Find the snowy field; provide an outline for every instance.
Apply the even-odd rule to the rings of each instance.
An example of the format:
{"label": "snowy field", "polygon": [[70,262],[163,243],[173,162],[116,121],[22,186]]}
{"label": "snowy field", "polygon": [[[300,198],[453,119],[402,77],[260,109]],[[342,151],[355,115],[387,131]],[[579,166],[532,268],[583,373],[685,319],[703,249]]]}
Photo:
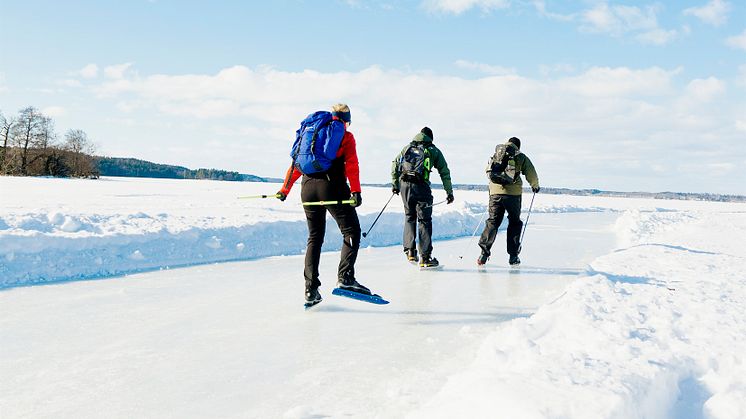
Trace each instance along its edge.
{"label": "snowy field", "polygon": [[[96,181],[0,177],[0,417],[420,417],[603,418],[746,418],[746,256],[746,204],[537,195],[522,255],[524,265],[518,272],[507,269],[502,232],[486,270],[473,265],[479,249],[470,237],[485,211],[486,193],[456,191],[456,203],[434,207],[435,252],[445,266],[442,271],[419,272],[405,262],[400,249],[402,210],[398,196],[361,246],[358,279],[392,301],[388,306],[375,306],[330,296],[341,238],[330,224],[322,264],[322,304],[307,313],[302,310],[302,258],[307,234],[297,184],[288,200],[237,200],[240,195],[273,194],[279,185],[204,181],[104,178]],[[361,223],[365,231],[391,194],[387,189],[364,188]],[[444,191],[435,191],[437,201],[444,199]]]}

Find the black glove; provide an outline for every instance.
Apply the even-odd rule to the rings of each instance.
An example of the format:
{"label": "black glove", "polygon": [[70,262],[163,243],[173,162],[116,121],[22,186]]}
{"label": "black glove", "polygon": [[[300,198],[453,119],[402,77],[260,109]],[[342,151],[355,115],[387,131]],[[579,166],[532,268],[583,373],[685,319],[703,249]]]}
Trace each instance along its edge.
{"label": "black glove", "polygon": [[284,192],[280,191],[279,190],[276,194],[277,199],[278,199],[281,201],[286,201],[284,200],[288,197],[287,196]]}
{"label": "black glove", "polygon": [[453,194],[448,194],[446,200],[448,205],[454,202],[454,198],[455,199]]}
{"label": "black glove", "polygon": [[392,189],[392,193],[398,195],[399,195],[400,191],[396,186],[393,186]]}
{"label": "black glove", "polygon": [[362,199],[361,194],[360,192],[353,192],[351,195],[351,197],[354,202],[352,205],[355,207],[359,207],[362,203]]}
{"label": "black glove", "polygon": [[540,187],[538,186],[534,186],[536,187],[532,187],[533,194],[534,193],[538,193],[540,191]]}

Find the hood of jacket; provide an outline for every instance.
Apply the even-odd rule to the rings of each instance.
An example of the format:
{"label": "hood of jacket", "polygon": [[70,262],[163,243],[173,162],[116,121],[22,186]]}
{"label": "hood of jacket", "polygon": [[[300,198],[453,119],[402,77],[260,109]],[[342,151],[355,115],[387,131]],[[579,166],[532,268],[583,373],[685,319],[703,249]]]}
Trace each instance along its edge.
{"label": "hood of jacket", "polygon": [[419,133],[413,137],[412,141],[415,142],[432,143],[432,138],[421,132]]}
{"label": "hood of jacket", "polygon": [[508,142],[503,144],[507,146],[515,149],[515,154],[517,157],[517,155],[521,154],[521,150],[514,144],[510,142]]}

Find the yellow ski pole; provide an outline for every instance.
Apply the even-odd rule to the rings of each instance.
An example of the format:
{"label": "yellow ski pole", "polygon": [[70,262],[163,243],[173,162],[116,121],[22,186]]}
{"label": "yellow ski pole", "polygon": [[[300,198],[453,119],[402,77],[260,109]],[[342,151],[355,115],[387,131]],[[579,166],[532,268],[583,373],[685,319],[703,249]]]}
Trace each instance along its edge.
{"label": "yellow ski pole", "polygon": [[302,205],[305,206],[314,206],[333,205],[350,204],[354,204],[356,200],[350,199],[348,200],[341,200],[325,201],[303,202]]}
{"label": "yellow ski pole", "polygon": [[279,194],[276,194],[272,195],[263,195],[243,196],[239,196],[238,199],[254,199],[273,198],[278,198],[279,196]]}

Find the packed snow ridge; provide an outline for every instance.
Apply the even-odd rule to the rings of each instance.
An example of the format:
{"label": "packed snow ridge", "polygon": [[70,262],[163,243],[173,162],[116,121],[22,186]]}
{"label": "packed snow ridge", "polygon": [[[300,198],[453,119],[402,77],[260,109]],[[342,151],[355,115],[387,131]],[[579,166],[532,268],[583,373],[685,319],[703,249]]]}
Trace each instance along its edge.
{"label": "packed snow ridge", "polygon": [[[107,178],[96,180],[20,178],[1,178],[2,190],[10,199],[4,202],[0,219],[0,288],[118,275],[156,269],[302,253],[305,249],[307,228],[297,186],[285,203],[272,199],[237,199],[241,196],[272,193],[280,187],[276,184],[178,180]],[[486,212],[486,194],[482,192],[458,192],[459,203],[434,206],[435,240],[471,235]],[[387,246],[400,243],[403,219],[402,205],[396,196],[361,246]],[[364,204],[359,210],[361,227],[366,231],[390,196],[390,190],[367,187],[363,194]],[[548,203],[536,205],[535,212],[565,212],[606,211],[610,209],[566,203]],[[341,238],[330,217],[324,251],[339,250]]]}

